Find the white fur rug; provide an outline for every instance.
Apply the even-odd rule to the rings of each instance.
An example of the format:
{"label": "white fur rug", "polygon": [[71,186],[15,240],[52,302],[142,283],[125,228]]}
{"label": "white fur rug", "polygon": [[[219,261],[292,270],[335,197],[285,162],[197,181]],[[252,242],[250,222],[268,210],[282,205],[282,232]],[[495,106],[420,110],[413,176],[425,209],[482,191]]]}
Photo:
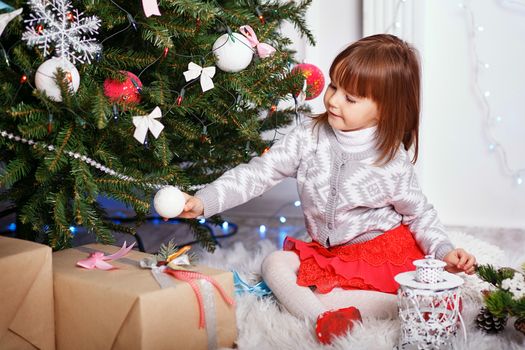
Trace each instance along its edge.
{"label": "white fur rug", "polygon": [[[255,349],[259,350],[304,349],[391,349],[397,345],[400,329],[399,320],[387,320],[365,319],[362,325],[356,327],[350,335],[336,340],[331,346],[322,346],[316,340],[313,331],[314,326],[310,321],[300,320],[290,314],[273,298],[258,298],[253,295],[245,294],[237,297],[237,325],[239,333],[237,344],[240,350]],[[454,343],[454,349],[494,350],[499,349],[525,349],[525,337],[513,328],[514,319],[510,319],[504,332],[497,335],[486,335],[475,328],[474,320],[482,304],[480,292],[484,287],[484,283],[475,276],[462,275],[466,282],[463,287],[463,316],[467,329],[467,341],[459,331]],[[261,241],[255,251],[247,251],[241,242],[228,249],[218,249],[212,254],[206,253],[201,256],[200,263],[228,270],[236,270],[245,281],[256,282],[260,277],[260,266],[264,257],[276,248],[270,241]],[[525,256],[508,257],[497,247],[460,232],[453,232],[449,235],[454,244],[465,247],[476,256],[479,263],[489,263],[493,265],[518,267],[525,260]]]}

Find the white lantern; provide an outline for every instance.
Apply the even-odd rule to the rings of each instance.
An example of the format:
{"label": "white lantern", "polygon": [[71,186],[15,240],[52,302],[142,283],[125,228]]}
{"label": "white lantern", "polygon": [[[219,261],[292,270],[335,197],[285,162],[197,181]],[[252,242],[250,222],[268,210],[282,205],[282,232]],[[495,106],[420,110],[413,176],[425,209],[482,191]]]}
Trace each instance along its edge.
{"label": "white lantern", "polygon": [[254,51],[253,50],[250,43],[246,37],[239,33],[234,33],[230,34],[224,34],[217,39],[213,45],[213,51],[216,58],[216,63],[217,67],[226,72],[238,72],[246,68],[250,63],[252,59]]}
{"label": "white lantern", "polygon": [[[460,312],[460,287],[464,281],[460,277],[444,271],[446,264],[442,261],[434,259],[430,256],[426,256],[425,259],[415,261],[416,271],[404,272],[395,276],[395,280],[401,285],[398,291],[398,305],[401,324],[401,334],[398,349],[437,349],[450,347],[452,339],[457,334],[458,324],[462,320]],[[466,332],[463,325],[464,336],[466,337]]]}
{"label": "white lantern", "polygon": [[50,99],[58,102],[62,101],[61,91],[59,86],[56,81],[56,74],[59,67],[65,74],[71,91],[75,92],[79,89],[80,78],[79,73],[75,66],[65,58],[57,57],[53,57],[40,65],[35,75],[35,84],[37,89],[46,93],[46,94]]}

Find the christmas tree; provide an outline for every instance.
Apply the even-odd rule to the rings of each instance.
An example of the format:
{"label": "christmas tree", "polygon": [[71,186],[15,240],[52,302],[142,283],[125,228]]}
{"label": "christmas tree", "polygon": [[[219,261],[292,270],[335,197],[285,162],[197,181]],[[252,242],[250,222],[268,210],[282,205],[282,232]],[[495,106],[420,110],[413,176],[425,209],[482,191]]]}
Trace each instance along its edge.
{"label": "christmas tree", "polygon": [[[263,152],[273,141],[261,139],[261,132],[276,129],[290,123],[296,115],[296,107],[277,109],[278,101],[289,100],[303,87],[303,76],[291,73],[293,53],[287,48],[291,41],[280,32],[282,21],[289,21],[313,44],[312,35],[306,27],[304,16],[310,1],[294,2],[243,0],[169,0],[115,1],[83,0],[12,0],[2,4],[0,41],[0,187],[4,188],[1,199],[14,203],[17,216],[17,236],[45,242],[55,249],[67,248],[71,243],[70,225],[80,225],[94,233],[100,242],[112,242],[112,230],[135,234],[137,228],[117,224],[111,221],[97,199],[103,196],[115,199],[133,207],[138,224],[149,215],[152,195],[161,186],[170,184],[190,193],[219,176],[226,170]],[[190,222],[198,239],[209,247],[212,241],[196,222]]]}

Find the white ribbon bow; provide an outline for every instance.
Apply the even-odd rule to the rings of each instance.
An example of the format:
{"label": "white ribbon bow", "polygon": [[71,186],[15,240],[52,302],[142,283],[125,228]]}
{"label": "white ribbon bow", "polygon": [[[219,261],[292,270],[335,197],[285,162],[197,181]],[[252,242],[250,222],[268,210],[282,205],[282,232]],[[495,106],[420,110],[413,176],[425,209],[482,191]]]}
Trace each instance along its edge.
{"label": "white ribbon bow", "polygon": [[185,78],[187,82],[200,76],[200,82],[203,93],[215,87],[212,79],[215,74],[216,70],[215,66],[212,66],[203,68],[191,61],[188,65],[188,70],[183,73]]}
{"label": "white ribbon bow", "polygon": [[133,123],[136,128],[133,137],[141,143],[144,144],[148,130],[152,133],[155,138],[159,136],[164,127],[160,122],[156,120],[162,117],[162,113],[158,105],[149,115],[141,116],[133,116]]}

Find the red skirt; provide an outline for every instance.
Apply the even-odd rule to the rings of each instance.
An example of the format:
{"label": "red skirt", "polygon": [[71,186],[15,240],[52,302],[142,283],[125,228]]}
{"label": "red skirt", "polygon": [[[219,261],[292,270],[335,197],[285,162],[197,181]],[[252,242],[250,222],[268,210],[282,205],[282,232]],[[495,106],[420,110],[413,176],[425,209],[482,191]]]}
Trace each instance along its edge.
{"label": "red skirt", "polygon": [[347,289],[372,290],[395,294],[399,286],[393,277],[399,273],[414,270],[413,260],[423,259],[424,255],[414,239],[412,234],[406,226],[402,225],[366,242],[347,245],[343,245],[326,248],[315,242],[305,242],[289,237],[285,241],[282,249],[295,252],[300,257],[300,265],[297,278],[297,284],[301,286],[314,287],[320,293],[327,293],[337,287]]}

